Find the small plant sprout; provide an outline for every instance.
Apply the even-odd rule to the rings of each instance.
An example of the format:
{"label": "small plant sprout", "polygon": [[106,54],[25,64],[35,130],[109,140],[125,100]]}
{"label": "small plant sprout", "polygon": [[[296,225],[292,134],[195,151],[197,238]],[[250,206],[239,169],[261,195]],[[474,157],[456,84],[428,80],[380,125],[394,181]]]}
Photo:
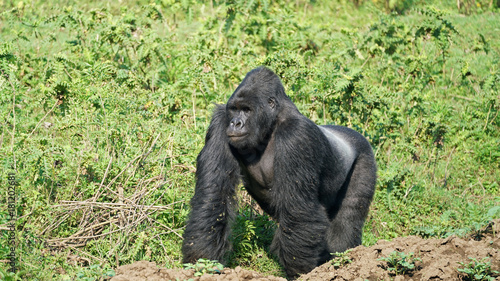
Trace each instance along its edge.
{"label": "small plant sprout", "polygon": [[194,275],[195,277],[199,277],[205,274],[213,274],[215,273],[220,274],[224,267],[221,263],[217,262],[219,261],[206,259],[200,258],[202,259],[198,259],[197,263],[193,264],[189,263],[183,264],[185,270],[186,269],[194,269],[195,271]]}
{"label": "small plant sprout", "polygon": [[488,258],[484,258],[479,261],[475,258],[468,258],[472,261],[467,264],[463,262],[458,262],[463,268],[457,268],[458,271],[463,274],[464,280],[476,281],[486,281],[495,280],[495,277],[491,275],[497,275],[500,273],[497,271],[491,271],[491,264]]}
{"label": "small plant sprout", "polygon": [[350,253],[352,249],[350,249],[343,252],[337,252],[333,254],[335,257],[336,258],[332,259],[332,265],[333,265],[335,269],[337,269],[343,266],[351,263],[352,261],[349,256],[349,251]]}
{"label": "small plant sprout", "polygon": [[385,257],[377,259],[379,260],[387,262],[387,270],[396,275],[403,275],[415,270],[415,262],[422,260],[419,258],[413,257],[413,253],[411,252],[407,254],[403,252],[393,251],[389,257]]}

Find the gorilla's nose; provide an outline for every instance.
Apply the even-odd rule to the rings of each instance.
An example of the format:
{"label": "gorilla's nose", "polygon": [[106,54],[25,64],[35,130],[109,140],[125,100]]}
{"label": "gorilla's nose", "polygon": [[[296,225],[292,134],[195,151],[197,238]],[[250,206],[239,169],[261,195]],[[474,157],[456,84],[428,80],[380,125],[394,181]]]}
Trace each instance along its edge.
{"label": "gorilla's nose", "polygon": [[231,126],[235,128],[233,129],[241,129],[244,125],[244,124],[241,118],[233,118],[231,121]]}

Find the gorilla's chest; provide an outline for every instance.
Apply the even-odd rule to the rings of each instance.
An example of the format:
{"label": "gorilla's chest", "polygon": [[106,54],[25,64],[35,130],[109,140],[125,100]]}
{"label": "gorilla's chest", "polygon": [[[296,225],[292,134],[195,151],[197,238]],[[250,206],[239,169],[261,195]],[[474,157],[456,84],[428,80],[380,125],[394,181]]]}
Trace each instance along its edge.
{"label": "gorilla's chest", "polygon": [[263,152],[257,153],[249,153],[242,157],[240,161],[246,189],[261,205],[266,204],[269,200],[269,191],[272,187],[274,176],[274,172],[273,168],[274,162],[274,142],[271,140],[268,144]]}
{"label": "gorilla's chest", "polygon": [[264,154],[258,162],[246,165],[247,175],[246,175],[249,179],[253,181],[254,184],[259,186],[256,188],[265,189],[270,189],[273,181],[273,173],[274,155]]}

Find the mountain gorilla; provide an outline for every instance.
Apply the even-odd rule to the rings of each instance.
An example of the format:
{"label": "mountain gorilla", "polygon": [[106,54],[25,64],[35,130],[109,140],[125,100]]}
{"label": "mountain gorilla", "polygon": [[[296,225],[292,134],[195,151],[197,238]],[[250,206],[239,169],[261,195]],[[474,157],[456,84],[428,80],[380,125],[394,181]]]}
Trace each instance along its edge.
{"label": "mountain gorilla", "polygon": [[290,278],[300,273],[306,273],[333,257],[331,253],[341,252],[361,244],[362,229],[374,191],[376,179],[376,165],[371,146],[361,134],[343,126],[318,126],[301,114],[286,94],[278,76],[266,67],[260,67],[249,72],[225,105],[220,105],[216,108],[206,135],[205,144],[197,159],[196,184],[194,196],[191,201],[191,213],[185,230],[182,250],[185,262],[194,262],[201,257],[223,262],[224,254],[232,248],[229,239],[232,221],[237,206],[235,189],[241,177],[248,192],[258,203],[278,224],[270,250],[276,254]]}

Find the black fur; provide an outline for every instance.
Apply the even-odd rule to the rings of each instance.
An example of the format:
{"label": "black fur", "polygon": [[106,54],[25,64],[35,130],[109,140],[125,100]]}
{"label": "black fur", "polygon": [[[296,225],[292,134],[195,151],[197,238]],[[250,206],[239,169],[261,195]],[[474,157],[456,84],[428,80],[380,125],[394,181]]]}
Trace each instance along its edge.
{"label": "black fur", "polygon": [[197,182],[194,196],[191,201],[191,213],[185,232],[182,250],[185,262],[194,262],[199,258],[208,258],[224,262],[224,255],[231,247],[229,240],[231,220],[234,216],[236,207],[235,188],[242,177],[246,189],[265,211],[271,215],[278,225],[270,250],[277,255],[289,278],[308,271],[332,258],[331,253],[343,251],[361,244],[362,229],[374,191],[376,178],[376,166],[371,146],[362,135],[348,128],[339,126],[318,126],[301,114],[285,93],[279,78],[269,69],[261,67],[250,71],[225,105],[217,106],[206,136],[205,145],[197,159]]}

